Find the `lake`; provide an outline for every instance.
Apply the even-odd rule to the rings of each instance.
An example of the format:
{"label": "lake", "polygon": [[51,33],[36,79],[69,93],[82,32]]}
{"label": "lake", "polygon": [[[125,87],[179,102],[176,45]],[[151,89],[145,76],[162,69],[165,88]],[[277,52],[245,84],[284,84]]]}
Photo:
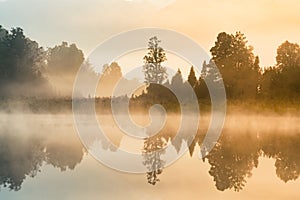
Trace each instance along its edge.
{"label": "lake", "polygon": [[[289,115],[244,115],[240,113],[228,115],[221,136],[215,146],[203,159],[198,158],[201,154],[200,147],[204,138],[209,120],[209,116],[203,116],[201,123],[195,137],[191,139],[188,134],[174,141],[174,136],[178,127],[177,116],[172,116],[160,134],[149,139],[136,141],[125,135],[113,124],[110,116],[106,115],[98,116],[98,120],[105,123],[103,127],[113,145],[106,145],[102,144],[101,149],[108,152],[112,155],[122,148],[129,152],[150,152],[142,157],[143,161],[140,165],[145,165],[146,169],[151,169],[152,163],[158,163],[155,172],[135,174],[120,172],[103,165],[88,152],[81,142],[74,126],[73,115],[18,114],[0,114],[1,131],[0,136],[0,199],[64,199],[68,200],[95,199],[255,199],[300,199],[300,183],[299,179],[300,171],[300,117]],[[164,147],[169,144],[172,149],[173,153],[183,153],[182,157],[168,166],[164,166],[164,150],[159,154],[151,154],[152,150],[156,150]],[[141,126],[150,121],[146,116],[136,115],[135,119]],[[186,143],[190,143],[189,148]]]}

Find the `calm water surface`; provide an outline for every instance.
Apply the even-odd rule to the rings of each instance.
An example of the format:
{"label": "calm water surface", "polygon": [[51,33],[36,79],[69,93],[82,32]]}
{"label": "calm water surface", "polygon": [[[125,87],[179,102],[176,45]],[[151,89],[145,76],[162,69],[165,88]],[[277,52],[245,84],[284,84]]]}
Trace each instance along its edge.
{"label": "calm water surface", "polygon": [[[203,160],[198,158],[201,143],[206,129],[205,124],[201,126],[194,140],[190,141],[188,135],[175,142],[171,142],[173,137],[176,132],[171,122],[159,135],[145,141],[134,143],[127,137],[123,136],[115,126],[109,123],[110,119],[106,116],[100,116],[101,120],[107,120],[105,127],[114,146],[102,146],[103,150],[114,152],[119,148],[126,148],[130,151],[138,151],[149,152],[168,143],[172,143],[175,152],[180,152],[188,142],[192,142],[187,153],[180,159],[170,166],[164,168],[163,155],[144,157],[144,163],[151,170],[151,163],[157,161],[161,165],[151,173],[145,174],[128,174],[115,171],[101,164],[89,155],[79,140],[73,124],[73,119],[71,115],[35,115],[1,114],[0,119],[1,128],[0,133],[0,199],[68,199],[72,200],[95,199],[214,199],[300,199],[300,182],[298,178],[300,174],[300,118],[291,116],[254,116],[240,115],[228,116],[222,135],[215,147]],[[136,120],[143,121],[139,115]]]}

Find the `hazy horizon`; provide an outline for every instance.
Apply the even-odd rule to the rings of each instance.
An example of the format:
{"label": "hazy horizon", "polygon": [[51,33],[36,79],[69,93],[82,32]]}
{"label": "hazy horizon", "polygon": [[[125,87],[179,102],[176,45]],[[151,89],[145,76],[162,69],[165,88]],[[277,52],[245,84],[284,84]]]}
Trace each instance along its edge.
{"label": "hazy horizon", "polygon": [[298,9],[300,2],[294,1],[273,0],[253,1],[242,2],[235,0],[224,1],[210,0],[199,1],[185,0],[169,1],[165,0],[159,5],[157,1],[141,0],[123,0],[101,1],[92,0],[83,5],[80,0],[47,1],[27,0],[29,1],[9,0],[2,1],[0,3],[0,17],[2,25],[7,29],[14,27],[22,27],[28,37],[32,38],[45,47],[52,47],[64,41],[71,43],[76,43],[80,49],[84,51],[86,57],[97,45],[113,35],[128,30],[144,27],[155,27],[171,29],[178,31],[196,40],[207,52],[213,46],[216,39],[217,34],[223,31],[230,33],[241,31],[246,35],[250,45],[254,46],[254,53],[260,56],[261,67],[271,66],[275,64],[276,49],[284,40],[300,43],[299,37],[300,29],[298,25],[300,21],[300,17],[298,13]]}
{"label": "hazy horizon", "polygon": [[300,28],[300,1],[266,0],[241,1],[235,0],[87,0],[0,0],[0,199],[62,199],[142,199],[208,199],[299,199],[300,169]]}

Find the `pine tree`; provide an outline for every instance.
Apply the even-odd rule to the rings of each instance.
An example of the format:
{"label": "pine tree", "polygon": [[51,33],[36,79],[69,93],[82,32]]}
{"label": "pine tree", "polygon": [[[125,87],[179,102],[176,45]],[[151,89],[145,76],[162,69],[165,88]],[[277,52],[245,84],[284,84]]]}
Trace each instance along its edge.
{"label": "pine tree", "polygon": [[188,77],[188,81],[192,88],[193,87],[194,88],[196,84],[197,80],[196,75],[195,77],[195,72],[193,66],[192,66],[190,70],[189,76]]}

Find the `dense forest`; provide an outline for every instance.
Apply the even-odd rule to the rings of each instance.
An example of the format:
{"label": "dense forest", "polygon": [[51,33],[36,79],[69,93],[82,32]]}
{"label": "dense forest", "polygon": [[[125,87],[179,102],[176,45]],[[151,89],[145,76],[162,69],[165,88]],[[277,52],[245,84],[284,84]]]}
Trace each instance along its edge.
{"label": "dense forest", "polygon": [[[188,100],[189,96],[184,94],[188,85],[192,87],[203,109],[209,109],[210,97],[206,84],[207,81],[218,81],[223,80],[225,87],[229,109],[245,108],[259,111],[263,108],[278,111],[297,110],[300,94],[300,48],[298,44],[286,41],[277,48],[276,65],[267,67],[259,65],[259,56],[253,53],[253,47],[248,44],[245,34],[238,32],[231,34],[223,32],[218,34],[214,46],[210,49],[211,59],[203,63],[199,78],[196,75],[194,67],[190,67],[190,72],[187,80],[183,79],[180,68],[173,77],[169,77],[162,63],[168,58],[157,37],[150,38],[148,46],[148,54],[143,58],[137,58],[144,61],[144,69],[146,88],[129,97],[126,91],[118,97],[111,97],[114,86],[122,77],[122,69],[116,62],[105,64],[102,68],[102,72],[98,72],[85,58],[83,52],[76,45],[64,42],[54,47],[45,49],[36,42],[25,36],[24,31],[20,28],[14,28],[7,30],[0,25],[0,92],[1,110],[10,112],[14,109],[20,108],[35,112],[57,112],[71,110],[72,104],[71,95],[76,74],[80,66],[87,67],[88,76],[95,77],[101,76],[100,83],[103,88],[98,88],[95,96],[82,96],[82,100],[96,99],[96,106],[109,109],[111,99],[130,99],[132,107],[146,108],[154,103],[161,103],[167,110],[178,111],[178,101],[169,88],[182,92]],[[122,79],[122,84],[132,84],[135,80]],[[218,77],[215,67],[217,65],[222,77]]]}

